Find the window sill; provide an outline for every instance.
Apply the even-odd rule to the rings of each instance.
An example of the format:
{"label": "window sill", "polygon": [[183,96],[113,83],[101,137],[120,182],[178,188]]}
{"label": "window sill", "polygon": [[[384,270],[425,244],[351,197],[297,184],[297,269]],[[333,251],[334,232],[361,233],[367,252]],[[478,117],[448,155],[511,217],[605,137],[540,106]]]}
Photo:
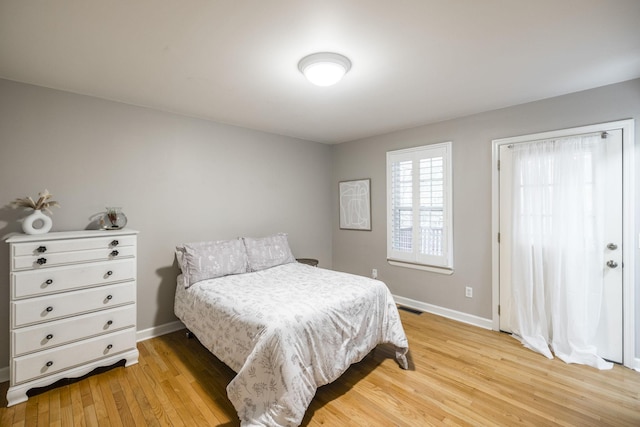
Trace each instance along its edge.
{"label": "window sill", "polygon": [[440,274],[448,275],[452,275],[454,271],[453,268],[439,267],[421,264],[410,263],[408,262],[400,261],[389,259],[387,259],[389,264],[395,266],[415,269],[432,272]]}

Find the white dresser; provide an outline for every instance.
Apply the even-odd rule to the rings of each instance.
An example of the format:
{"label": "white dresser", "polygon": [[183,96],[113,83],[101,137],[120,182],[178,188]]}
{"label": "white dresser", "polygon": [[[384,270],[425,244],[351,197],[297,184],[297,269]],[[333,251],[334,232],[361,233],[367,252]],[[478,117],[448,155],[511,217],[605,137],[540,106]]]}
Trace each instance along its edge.
{"label": "white dresser", "polygon": [[74,378],[87,374],[97,367],[108,366],[125,359],[127,367],[138,362],[138,351],[136,347],[136,273],[137,231],[124,229],[116,231],[85,231],[59,232],[37,235],[17,235],[7,239],[10,249],[10,384],[7,394],[8,407],[26,401],[29,389],[49,385],[63,378]]}

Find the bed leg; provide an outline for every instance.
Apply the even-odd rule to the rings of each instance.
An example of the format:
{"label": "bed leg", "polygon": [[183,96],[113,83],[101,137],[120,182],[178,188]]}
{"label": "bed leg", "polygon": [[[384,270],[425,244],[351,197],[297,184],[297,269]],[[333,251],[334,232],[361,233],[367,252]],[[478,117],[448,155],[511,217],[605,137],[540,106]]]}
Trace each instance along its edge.
{"label": "bed leg", "polygon": [[187,339],[191,339],[195,336],[194,335],[191,331],[187,330],[185,334]]}

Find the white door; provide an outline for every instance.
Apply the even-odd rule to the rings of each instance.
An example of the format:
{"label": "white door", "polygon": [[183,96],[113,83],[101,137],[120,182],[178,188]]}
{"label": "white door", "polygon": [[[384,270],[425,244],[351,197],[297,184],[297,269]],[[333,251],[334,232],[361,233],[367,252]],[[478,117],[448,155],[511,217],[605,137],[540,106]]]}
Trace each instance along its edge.
{"label": "white door", "polygon": [[[596,332],[595,341],[598,351],[598,355],[613,362],[622,363],[623,358],[622,271],[622,130],[607,131],[607,137],[602,139],[600,143],[604,145],[605,154],[598,167],[603,173],[597,175],[606,189],[604,199],[600,202],[606,207],[604,217],[606,243],[602,246],[602,272],[604,280],[604,288],[599,325]],[[511,269],[512,257],[511,238],[512,228],[511,205],[513,190],[510,178],[513,168],[509,145],[501,145],[499,154],[500,166],[499,195],[500,203],[500,318],[500,329],[506,332],[512,332],[510,320],[513,308],[511,304]]]}

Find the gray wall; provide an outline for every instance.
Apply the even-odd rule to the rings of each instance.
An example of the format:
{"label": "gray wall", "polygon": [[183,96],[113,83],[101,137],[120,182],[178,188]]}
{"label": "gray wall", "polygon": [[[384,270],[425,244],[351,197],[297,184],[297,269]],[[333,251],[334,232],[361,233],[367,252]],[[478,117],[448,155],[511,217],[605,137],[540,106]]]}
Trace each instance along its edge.
{"label": "gray wall", "polygon": [[[261,236],[280,231],[288,233],[294,256],[319,258],[321,266],[331,267],[331,213],[330,190],[331,146],[218,124],[211,122],[44,88],[0,80],[0,238],[22,229],[18,220],[27,215],[8,206],[16,197],[35,196],[46,187],[62,205],[53,212],[53,231],[79,230],[88,227],[92,216],[104,210],[104,206],[121,206],[129,219],[128,227],[139,230],[138,295],[138,330],[173,322],[173,300],[177,270],[174,263],[173,247],[179,242],[232,238],[239,236]],[[8,245],[2,243],[0,250],[0,368],[8,366],[9,291]]]}
{"label": "gray wall", "polygon": [[[491,247],[491,160],[492,140],[501,138],[631,118],[636,119],[636,147],[640,147],[640,79],[618,84],[406,130],[342,144],[334,147],[332,188],[333,218],[333,269],[370,276],[372,268],[377,268],[379,278],[386,282],[395,295],[489,319],[492,315]],[[450,276],[388,265],[386,258],[386,151],[445,141],[453,141],[453,173],[454,259],[455,273]],[[371,177],[372,193],[372,232],[340,230],[338,218],[338,181]],[[640,324],[640,256],[637,247],[626,249],[635,251],[636,267],[636,325]],[[640,184],[636,184],[636,212],[640,214]],[[464,286],[473,286],[474,298],[465,298]],[[640,327],[636,327],[636,354],[640,354]],[[640,164],[636,153],[636,176],[640,175]],[[640,232],[640,220],[636,217],[636,227]]]}

